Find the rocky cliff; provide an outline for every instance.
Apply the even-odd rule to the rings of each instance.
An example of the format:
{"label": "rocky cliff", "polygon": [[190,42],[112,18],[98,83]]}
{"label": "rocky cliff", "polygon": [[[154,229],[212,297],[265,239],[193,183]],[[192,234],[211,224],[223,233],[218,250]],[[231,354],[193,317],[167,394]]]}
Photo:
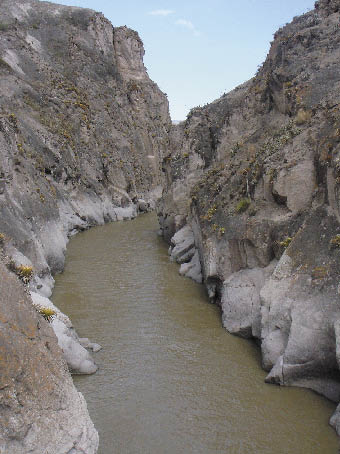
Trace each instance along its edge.
{"label": "rocky cliff", "polygon": [[159,163],[166,147],[169,123],[168,103],[166,98],[149,78],[142,61],[144,52],[142,43],[137,33],[124,27],[114,28],[102,14],[86,9],[59,6],[34,0],[5,1],[1,1],[0,45],[0,232],[12,239],[12,247],[28,258],[34,266],[36,285],[46,287],[39,292],[49,294],[49,274],[63,269],[65,246],[69,232],[85,229],[90,225],[121,217],[120,207],[129,207],[132,214],[140,197],[154,198],[153,192],[160,184]]}
{"label": "rocky cliff", "polygon": [[41,454],[78,453],[95,454],[98,446],[98,435],[89,417],[85,401],[82,395],[76,391],[54,334],[50,326],[34,309],[27,293],[17,278],[0,262],[0,327],[0,450],[0,454]]}
{"label": "rocky cliff", "polygon": [[[33,304],[52,309],[56,314],[52,325],[70,369],[79,373],[93,373],[97,368],[84,346],[97,350],[99,346],[78,338],[69,319],[48,301],[53,285],[53,274],[63,269],[65,248],[70,236],[93,225],[113,220],[129,219],[153,206],[160,192],[161,174],[160,165],[167,146],[170,123],[167,98],[149,78],[143,63],[143,45],[137,33],[125,27],[114,28],[102,14],[86,9],[62,6],[36,0],[2,0],[0,6],[0,243],[3,261],[26,284],[26,293],[18,297],[16,292],[8,294],[7,286],[18,288],[18,278],[7,276],[7,270],[1,271],[0,294],[1,353],[0,358],[1,397],[4,413],[1,422],[0,453],[47,452],[51,454],[95,452],[98,441],[83,400],[73,388],[51,330],[29,306]],[[10,357],[12,353],[17,360],[12,368]]]}
{"label": "rocky cliff", "polygon": [[[163,166],[166,182],[158,212],[163,235],[171,244],[171,256],[181,264],[181,273],[204,282],[211,300],[221,306],[224,327],[229,331],[243,337],[256,339],[261,347],[263,366],[268,372],[267,382],[308,387],[339,403],[340,397],[340,111],[340,2],[325,0],[316,3],[314,10],[294,20],[276,33],[266,60],[254,78],[207,106],[193,109],[185,121],[171,129],[171,152],[164,158]],[[340,434],[340,413],[339,409],[330,421]]]}

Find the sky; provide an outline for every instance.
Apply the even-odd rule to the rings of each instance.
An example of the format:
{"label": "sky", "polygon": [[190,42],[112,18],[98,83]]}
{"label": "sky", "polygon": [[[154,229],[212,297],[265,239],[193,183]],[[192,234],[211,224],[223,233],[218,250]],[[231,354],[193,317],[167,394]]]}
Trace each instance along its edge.
{"label": "sky", "polygon": [[145,49],[144,63],[150,77],[168,97],[172,121],[183,121],[191,108],[209,103],[252,77],[265,59],[275,32],[280,27],[291,21],[293,17],[308,11],[314,7],[314,0],[160,0],[56,0],[58,4],[86,7],[102,12],[115,26],[126,25],[138,32],[143,41]]}

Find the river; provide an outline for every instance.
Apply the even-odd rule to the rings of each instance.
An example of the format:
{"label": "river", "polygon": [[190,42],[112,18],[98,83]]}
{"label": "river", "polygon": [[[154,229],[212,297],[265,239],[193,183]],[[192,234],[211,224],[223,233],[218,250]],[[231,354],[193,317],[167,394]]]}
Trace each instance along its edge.
{"label": "river", "polygon": [[335,408],[334,404],[308,390],[264,384],[265,373],[261,368],[260,351],[253,343],[228,334],[222,327],[219,307],[209,304],[204,287],[178,275],[178,265],[169,262],[166,244],[157,235],[158,225],[154,214],[147,214],[128,222],[117,222],[94,228],[75,236],[68,245],[65,271],[57,277],[52,300],[62,311],[69,315],[80,335],[101,344],[103,349],[94,356],[100,370],[92,376],[74,376],[75,384],[86,398],[90,414],[100,436],[100,454],[337,454],[338,443],[335,431],[328,426],[328,420]]}

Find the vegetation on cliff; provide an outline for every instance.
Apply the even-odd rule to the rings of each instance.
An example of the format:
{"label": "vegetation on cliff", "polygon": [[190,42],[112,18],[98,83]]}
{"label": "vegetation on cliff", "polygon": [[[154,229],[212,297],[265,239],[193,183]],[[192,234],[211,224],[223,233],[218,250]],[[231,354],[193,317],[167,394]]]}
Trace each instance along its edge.
{"label": "vegetation on cliff", "polygon": [[[339,403],[340,397],[339,325],[340,321],[339,268],[340,199],[340,130],[339,1],[325,0],[316,3],[316,8],[288,24],[276,33],[266,60],[252,79],[209,105],[193,109],[183,123],[173,127],[171,134],[171,152],[163,162],[166,185],[158,210],[164,237],[168,240],[187,223],[191,226],[199,254],[203,277],[211,300],[221,305],[224,325],[229,331],[244,337],[254,337],[261,346],[263,366],[269,372],[267,381],[287,385],[307,386]],[[332,419],[332,424],[340,431],[339,412]]]}

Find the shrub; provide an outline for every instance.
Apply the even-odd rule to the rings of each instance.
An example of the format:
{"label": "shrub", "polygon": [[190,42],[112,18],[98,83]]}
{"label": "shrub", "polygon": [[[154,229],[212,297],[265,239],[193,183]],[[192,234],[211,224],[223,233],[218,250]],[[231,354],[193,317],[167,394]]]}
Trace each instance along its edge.
{"label": "shrub", "polygon": [[292,238],[290,237],[286,237],[283,241],[279,242],[279,245],[285,248],[287,248],[290,244],[292,240]]}
{"label": "shrub", "polygon": [[313,269],[311,275],[312,275],[312,279],[325,279],[328,275],[328,271],[326,267],[322,266],[318,266]]}
{"label": "shrub", "polygon": [[28,282],[32,278],[33,274],[33,268],[30,266],[21,265],[16,268],[16,271],[18,275],[23,281]]}
{"label": "shrub", "polygon": [[331,238],[330,243],[331,247],[334,248],[340,248],[340,234],[339,234],[335,235],[335,236]]}
{"label": "shrub", "polygon": [[238,213],[242,213],[246,211],[250,205],[251,203],[250,199],[246,198],[243,199],[242,198],[238,204],[237,204],[236,208],[236,212]]}
{"label": "shrub", "polygon": [[12,259],[8,264],[8,268],[16,274],[24,283],[28,283],[29,282],[33,275],[33,268],[32,266],[20,265],[17,266],[15,262]]}
{"label": "shrub", "polygon": [[216,205],[212,205],[208,210],[206,214],[201,216],[201,219],[206,221],[211,222],[211,221],[217,210],[217,209]]}
{"label": "shrub", "polygon": [[43,316],[47,322],[48,321],[50,323],[52,322],[54,317],[55,317],[56,313],[53,309],[41,306],[36,306],[36,308],[39,314]]}

